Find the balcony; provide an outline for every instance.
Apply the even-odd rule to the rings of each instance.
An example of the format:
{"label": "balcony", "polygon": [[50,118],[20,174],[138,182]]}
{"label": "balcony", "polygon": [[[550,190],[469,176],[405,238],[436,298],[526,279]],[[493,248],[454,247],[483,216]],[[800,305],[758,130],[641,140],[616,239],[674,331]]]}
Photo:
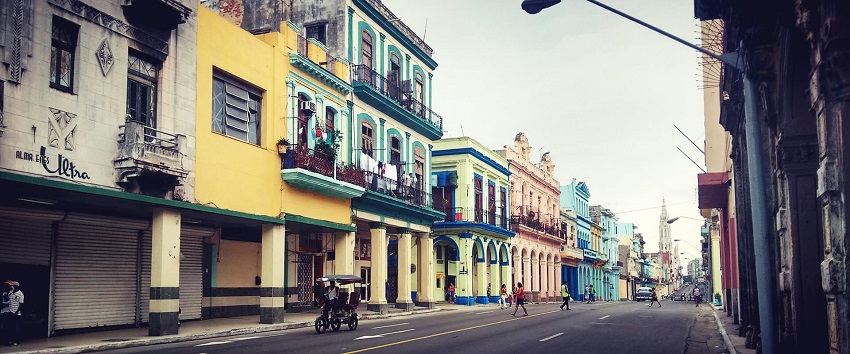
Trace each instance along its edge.
{"label": "balcony", "polygon": [[485,235],[492,236],[512,237],[516,234],[509,228],[508,218],[501,208],[497,208],[489,213],[479,209],[458,207],[454,208],[448,205],[442,210],[445,210],[445,217],[442,222],[435,222],[434,229],[450,230],[462,232],[472,229]]}
{"label": "balcony", "polygon": [[[352,200],[352,206],[357,209],[367,211],[386,216],[396,217],[411,222],[430,225],[435,221],[444,219],[444,207],[440,201],[435,202],[431,194],[424,191],[421,186],[412,183],[408,184],[400,177],[404,174],[397,173],[396,177],[379,172],[374,169],[351,167],[355,171],[366,191],[363,195]],[[393,165],[396,171],[403,171],[402,166]]]}
{"label": "balcony", "polygon": [[321,152],[306,148],[291,147],[283,159],[281,175],[282,179],[291,186],[341,199],[349,199],[360,196],[365,192],[365,178],[363,172],[355,167],[334,163],[333,159]]}
{"label": "balcony", "polygon": [[533,210],[528,207],[520,207],[511,217],[511,228],[517,233],[521,227],[529,228],[536,231],[565,242],[568,236],[566,227],[562,228],[559,221],[555,220],[549,215],[544,215],[538,212],[530,211],[524,214],[521,212],[524,210]]}
{"label": "balcony", "polygon": [[369,67],[364,65],[354,65],[352,81],[354,93],[365,102],[429,139],[436,140],[442,138],[442,117],[434,112],[421,102],[414,98],[412,87],[409,81],[402,82],[388,79],[380,75]]}
{"label": "balcony", "polygon": [[163,196],[180,184],[188,176],[188,171],[184,169],[183,162],[186,140],[185,136],[172,134],[146,126],[142,123],[134,121],[127,121],[124,125],[119,126],[118,143],[118,153],[113,165],[116,171],[116,183],[126,188],[138,188],[140,193],[155,196]]}
{"label": "balcony", "polygon": [[569,264],[573,266],[577,266],[577,263],[582,261],[584,256],[582,249],[566,245],[563,245],[560,252],[562,261]]}

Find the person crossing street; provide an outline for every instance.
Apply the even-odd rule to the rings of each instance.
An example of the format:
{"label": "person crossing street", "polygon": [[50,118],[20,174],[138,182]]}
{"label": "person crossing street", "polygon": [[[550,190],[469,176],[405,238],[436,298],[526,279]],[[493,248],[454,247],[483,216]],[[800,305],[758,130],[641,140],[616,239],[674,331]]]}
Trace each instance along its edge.
{"label": "person crossing street", "polygon": [[567,283],[567,281],[563,281],[562,285],[561,286],[561,293],[563,301],[563,303],[560,307],[561,310],[564,310],[565,305],[566,306],[566,310],[571,310],[569,307],[570,295]]}

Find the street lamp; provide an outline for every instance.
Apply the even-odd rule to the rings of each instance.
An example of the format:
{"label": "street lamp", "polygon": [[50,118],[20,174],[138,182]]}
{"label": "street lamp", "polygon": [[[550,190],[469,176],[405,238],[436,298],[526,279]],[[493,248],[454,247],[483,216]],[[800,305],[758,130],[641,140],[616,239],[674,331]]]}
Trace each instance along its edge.
{"label": "street lamp", "polygon": [[674,217],[667,220],[667,224],[671,224],[681,218],[694,220],[703,222],[706,220],[691,217],[683,216],[676,216],[678,217]]}
{"label": "street lamp", "polygon": [[561,0],[524,0],[521,5],[523,10],[530,14],[535,14],[546,8],[553,6],[561,2]]}

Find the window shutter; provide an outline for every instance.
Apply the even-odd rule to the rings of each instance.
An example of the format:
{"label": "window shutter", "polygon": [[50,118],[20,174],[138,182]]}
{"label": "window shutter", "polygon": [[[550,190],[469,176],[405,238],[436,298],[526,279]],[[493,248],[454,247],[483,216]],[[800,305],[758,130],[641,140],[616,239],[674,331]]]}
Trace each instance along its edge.
{"label": "window shutter", "polygon": [[247,90],[225,81],[225,100],[226,106],[225,110],[226,116],[225,124],[227,130],[226,134],[242,140],[248,140],[249,106],[249,94]]}

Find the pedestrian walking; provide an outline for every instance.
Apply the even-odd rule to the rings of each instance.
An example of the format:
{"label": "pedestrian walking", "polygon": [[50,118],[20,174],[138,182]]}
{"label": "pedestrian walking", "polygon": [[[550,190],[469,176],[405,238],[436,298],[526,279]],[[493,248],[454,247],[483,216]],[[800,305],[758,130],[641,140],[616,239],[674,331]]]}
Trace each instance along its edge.
{"label": "pedestrian walking", "polygon": [[661,303],[659,302],[655,288],[653,288],[651,294],[651,302],[649,306],[651,308],[654,303],[658,303],[659,305],[659,307],[661,307]]}
{"label": "pedestrian walking", "polygon": [[2,294],[2,304],[0,304],[0,327],[2,327],[2,341],[9,346],[19,346],[21,341],[20,328],[21,308],[24,303],[24,294],[19,290],[20,284],[16,281],[8,280],[4,283],[8,290]]}
{"label": "pedestrian walking", "polygon": [[698,307],[700,305],[701,301],[701,295],[702,297],[701,289],[698,287],[696,285],[692,291],[692,294],[694,299],[695,305],[695,307]]}
{"label": "pedestrian walking", "polygon": [[590,302],[590,287],[589,285],[585,285],[584,293],[583,296],[586,304],[589,304]]}
{"label": "pedestrian walking", "polygon": [[563,303],[560,307],[561,310],[564,310],[565,305],[566,306],[566,310],[571,310],[569,307],[570,295],[567,283],[567,281],[563,281],[561,288],[561,293],[563,301]]}
{"label": "pedestrian walking", "polygon": [[509,307],[507,304],[507,291],[506,286],[507,285],[503,284],[501,285],[499,301],[500,309],[508,309]]}
{"label": "pedestrian walking", "polygon": [[512,316],[516,316],[515,315],[518,310],[521,305],[524,311],[524,316],[527,316],[528,314],[527,310],[524,305],[525,301],[524,289],[522,284],[520,281],[518,284],[517,282],[516,297],[516,306],[514,310],[511,314]]}
{"label": "pedestrian walking", "polygon": [[486,294],[488,302],[490,301],[491,297],[491,285],[492,284],[488,283],[486,291]]}
{"label": "pedestrian walking", "polygon": [[590,285],[589,288],[589,293],[590,299],[588,300],[592,303],[595,303],[595,295],[596,291],[593,286],[594,285]]}

